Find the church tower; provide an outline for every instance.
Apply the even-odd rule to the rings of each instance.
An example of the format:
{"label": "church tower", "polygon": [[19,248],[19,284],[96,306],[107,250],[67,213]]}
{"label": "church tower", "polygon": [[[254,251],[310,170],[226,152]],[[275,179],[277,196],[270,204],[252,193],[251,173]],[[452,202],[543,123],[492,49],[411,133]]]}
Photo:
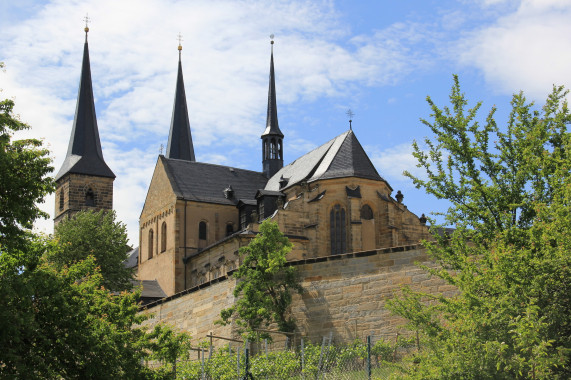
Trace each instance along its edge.
{"label": "church tower", "polygon": [[170,130],[167,147],[166,158],[179,159],[189,161],[195,161],[195,157],[190,128],[186,98],[183,77],[181,61],[181,53],[182,47],[179,41],[178,51],[179,51],[178,71],[174,103]]}
{"label": "church tower", "polygon": [[86,24],[85,31],[86,35],[85,40],[81,75],[74,121],[67,153],[62,166],[55,178],[56,184],[55,215],[54,221],[57,225],[62,219],[71,217],[80,210],[111,210],[113,206],[113,183],[115,176],[104,160],[100,142],[94,103],[89,56],[87,36],[89,29]]}
{"label": "church tower", "polygon": [[283,140],[284,136],[279,127],[277,113],[277,108],[275,82],[273,54],[273,35],[271,35],[271,54],[270,69],[266,126],[265,130],[261,137],[262,141],[263,165],[263,174],[268,178],[270,178],[283,167]]}

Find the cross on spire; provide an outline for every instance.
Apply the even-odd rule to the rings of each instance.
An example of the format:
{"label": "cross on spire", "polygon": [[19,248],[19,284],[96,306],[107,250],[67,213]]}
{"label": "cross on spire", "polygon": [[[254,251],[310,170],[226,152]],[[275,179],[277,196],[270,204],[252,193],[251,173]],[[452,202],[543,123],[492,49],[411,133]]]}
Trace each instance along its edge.
{"label": "cross on spire", "polygon": [[348,109],[346,113],[346,114],[349,118],[350,129],[352,130],[352,119],[354,115],[355,117],[355,115],[352,111],[351,109]]}
{"label": "cross on spire", "polygon": [[86,15],[83,20],[85,21],[85,26],[84,30],[86,34],[86,42],[87,40],[87,33],[89,32],[89,28],[88,25],[91,20],[88,15],[88,13],[86,13]]}

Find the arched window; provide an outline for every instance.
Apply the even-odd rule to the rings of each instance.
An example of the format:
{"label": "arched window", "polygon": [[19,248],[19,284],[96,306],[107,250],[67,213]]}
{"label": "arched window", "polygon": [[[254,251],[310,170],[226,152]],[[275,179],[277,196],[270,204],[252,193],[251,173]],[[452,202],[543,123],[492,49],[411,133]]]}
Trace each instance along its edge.
{"label": "arched window", "polygon": [[166,222],[163,222],[161,226],[161,252],[163,252],[166,250],[167,240],[167,227]]}
{"label": "arched window", "polygon": [[363,205],[360,211],[360,213],[361,219],[366,220],[372,220],[374,217],[373,212],[370,206],[368,205]]}
{"label": "arched window", "polygon": [[89,187],[85,194],[85,206],[89,206],[94,207],[95,205],[95,195],[92,189],[90,188]]}
{"label": "arched window", "polygon": [[199,224],[199,240],[206,240],[207,238],[207,226],[206,222],[202,221]]}
{"label": "arched window", "polygon": [[270,146],[270,157],[268,158],[272,159],[276,158],[276,146],[275,139],[271,139]]}
{"label": "arched window", "polygon": [[153,256],[154,235],[154,234],[152,229],[149,230],[148,241],[148,259],[151,259]]}
{"label": "arched window", "polygon": [[339,205],[335,205],[330,213],[330,224],[331,246],[331,254],[340,254],[345,253],[346,249],[346,235],[345,214],[345,210]]}
{"label": "arched window", "polygon": [[226,228],[226,236],[228,236],[232,235],[234,231],[233,227],[233,223],[227,223]]}
{"label": "arched window", "polygon": [[61,212],[64,208],[64,193],[63,188],[60,192],[59,197],[59,209]]}

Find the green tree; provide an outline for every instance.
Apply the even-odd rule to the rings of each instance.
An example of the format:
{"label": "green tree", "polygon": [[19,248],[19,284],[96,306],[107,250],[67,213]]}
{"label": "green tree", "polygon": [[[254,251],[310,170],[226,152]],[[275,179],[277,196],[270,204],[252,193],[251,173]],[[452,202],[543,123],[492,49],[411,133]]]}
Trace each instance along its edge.
{"label": "green tree", "polygon": [[[49,215],[38,208],[37,204],[43,201],[43,197],[54,190],[54,180],[47,175],[53,171],[49,151],[42,146],[42,142],[37,139],[24,139],[12,141],[12,136],[16,132],[28,129],[28,125],[20,121],[18,117],[13,113],[14,101],[10,99],[5,99],[0,102],[0,240],[0,251],[8,247],[17,247],[23,243],[26,235],[21,232],[31,229],[34,221],[40,217],[48,217]],[[0,61],[0,69],[4,65]]]}
{"label": "green tree", "polygon": [[62,247],[61,251],[54,255],[50,255],[50,260],[61,267],[75,263],[85,259],[90,255],[94,256],[102,274],[104,286],[112,290],[130,289],[133,272],[131,268],[126,268],[123,263],[127,258],[129,249],[127,233],[125,224],[116,220],[116,215],[114,211],[102,211],[97,212],[89,211],[80,211],[69,219],[61,221],[56,227],[54,235]]}
{"label": "green tree", "polygon": [[143,379],[172,376],[172,371],[153,371],[143,366],[146,359],[171,359],[182,351],[173,349],[174,344],[179,348],[187,346],[188,336],[175,333],[168,327],[160,325],[150,332],[139,326],[147,317],[138,313],[138,294],[129,292],[114,294],[102,287],[103,279],[93,256],[60,269],[45,259],[45,253],[56,254],[62,249],[53,241],[45,239],[35,239],[22,252],[6,252],[0,255],[0,327],[0,378],[49,379],[53,378],[78,379],[105,379],[120,378]]}
{"label": "green tree", "polygon": [[237,284],[233,294],[237,300],[233,306],[222,311],[220,324],[228,324],[233,317],[240,331],[245,334],[248,339],[255,340],[266,338],[271,339],[268,334],[257,332],[257,329],[266,328],[273,322],[277,324],[279,332],[292,332],[295,328],[295,322],[288,311],[292,300],[292,292],[297,292],[301,294],[303,290],[296,276],[296,268],[287,265],[287,254],[292,250],[292,245],[288,238],[283,235],[275,222],[265,221],[260,225],[259,234],[252,240],[248,246],[240,248],[241,265],[233,275],[237,280]]}
{"label": "green tree", "polygon": [[424,141],[429,150],[425,152],[415,143],[415,155],[426,172],[426,178],[418,178],[408,174],[417,186],[440,198],[448,199],[452,204],[445,214],[447,224],[456,226],[455,232],[449,238],[435,235],[436,241],[425,244],[429,253],[441,266],[436,269],[425,268],[432,274],[457,287],[459,291],[457,296],[449,298],[405,290],[404,297],[391,301],[392,310],[408,319],[412,328],[420,330],[425,338],[419,363],[409,375],[413,379],[565,379],[571,377],[571,247],[571,136],[567,129],[571,118],[565,98],[568,93],[561,87],[555,87],[540,111],[528,103],[522,93],[513,96],[511,112],[506,129],[499,129],[494,119],[494,107],[481,125],[476,118],[480,103],[470,109],[455,76],[450,99],[452,108],[439,108],[428,98],[432,111],[433,122],[423,120],[435,136]]}

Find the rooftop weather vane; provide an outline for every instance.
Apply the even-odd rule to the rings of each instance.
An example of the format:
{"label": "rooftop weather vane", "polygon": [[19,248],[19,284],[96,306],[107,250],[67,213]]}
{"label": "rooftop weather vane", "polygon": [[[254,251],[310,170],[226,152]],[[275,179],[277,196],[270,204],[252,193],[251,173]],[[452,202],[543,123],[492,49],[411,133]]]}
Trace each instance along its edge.
{"label": "rooftop weather vane", "polygon": [[355,114],[353,113],[351,109],[348,109],[346,113],[346,114],[349,118],[350,130],[352,130],[352,119]]}
{"label": "rooftop weather vane", "polygon": [[182,34],[179,32],[177,36],[177,37],[179,44],[179,50],[182,50],[182,40],[183,42]]}
{"label": "rooftop weather vane", "polygon": [[270,35],[271,43],[271,49],[273,55],[273,50],[274,38],[274,34],[272,34]]}
{"label": "rooftop weather vane", "polygon": [[160,151],[160,155],[164,154],[163,153],[163,149],[164,147],[162,143],[160,146],[159,153]]}

